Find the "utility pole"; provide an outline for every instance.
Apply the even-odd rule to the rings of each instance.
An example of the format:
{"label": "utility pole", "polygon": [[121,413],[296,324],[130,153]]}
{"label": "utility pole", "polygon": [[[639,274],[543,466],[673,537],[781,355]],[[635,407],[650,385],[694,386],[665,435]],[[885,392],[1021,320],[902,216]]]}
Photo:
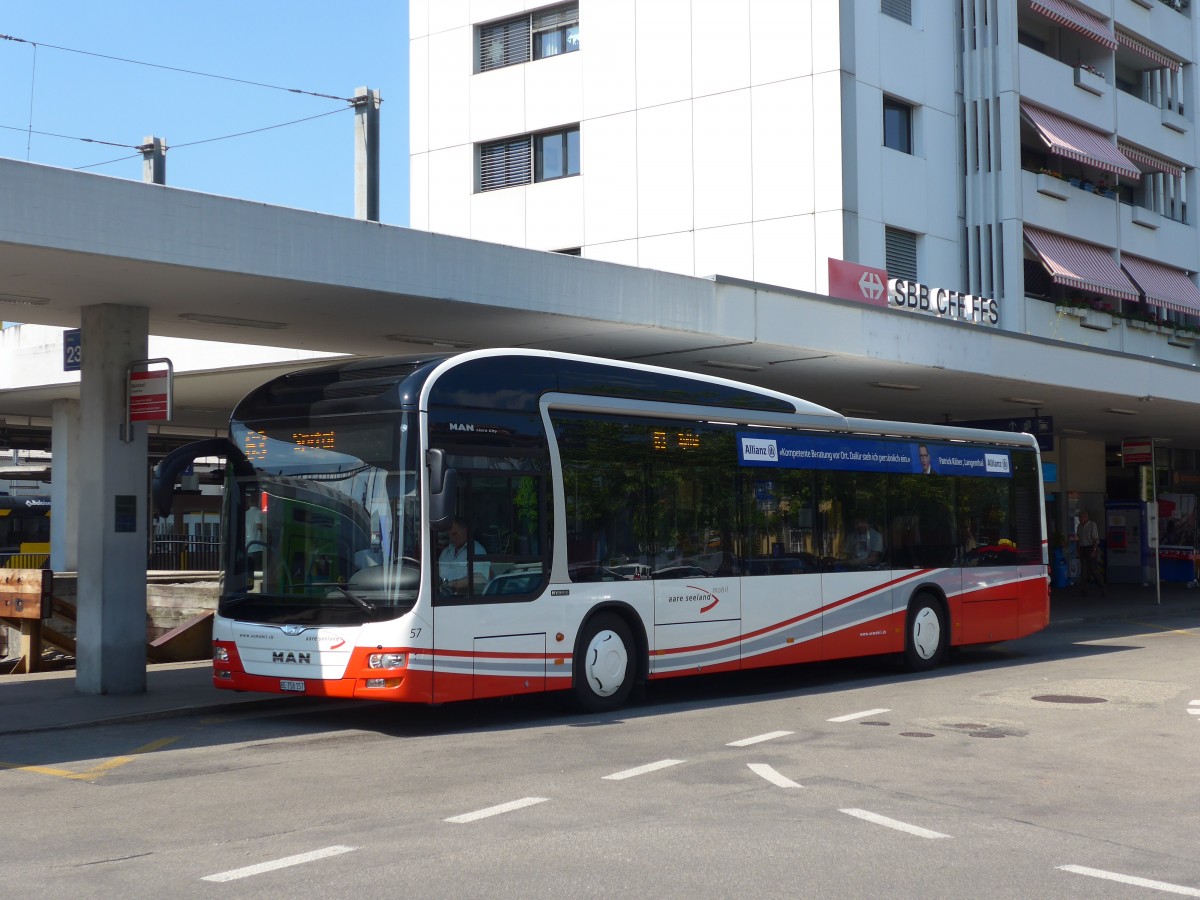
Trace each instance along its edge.
{"label": "utility pole", "polygon": [[353,105],[355,110],[355,218],[379,222],[379,171],[380,151],[379,128],[381,98],[379,92],[365,87],[360,87],[355,90]]}
{"label": "utility pole", "polygon": [[143,154],[143,182],[161,185],[166,185],[166,175],[165,154],[167,146],[164,140],[158,137],[146,136],[142,145],[137,148]]}

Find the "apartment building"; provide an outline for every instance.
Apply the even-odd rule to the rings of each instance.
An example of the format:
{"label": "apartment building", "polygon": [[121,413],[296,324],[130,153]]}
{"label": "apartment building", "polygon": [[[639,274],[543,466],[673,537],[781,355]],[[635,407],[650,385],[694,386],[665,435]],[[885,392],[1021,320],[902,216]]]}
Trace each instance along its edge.
{"label": "apartment building", "polygon": [[[1197,13],[1187,0],[577,0],[568,4],[535,0],[411,0],[411,225],[431,231],[697,276],[719,275],[840,297],[830,278],[837,260],[871,268],[934,295],[983,298],[996,313],[982,327],[1047,338],[1047,348],[1063,347],[1064,386],[1076,368],[1152,359],[1183,379],[1200,360],[1200,241],[1196,226]],[[1136,488],[1117,487],[1121,427],[1136,429],[1132,417],[1102,437],[1057,434],[1062,459],[1074,454],[1077,480],[1047,486],[1095,502]],[[1154,456],[1165,490],[1200,484],[1200,451],[1176,444]],[[927,339],[973,343],[973,335],[930,332]]]}
{"label": "apartment building", "polygon": [[1200,310],[1200,242],[1188,211],[1198,144],[1192,121],[1196,25],[1187,0],[612,0],[549,4],[508,0],[445,3],[417,0],[411,4],[411,223],[416,228],[699,276],[718,274],[826,293],[830,257],[887,269],[889,274],[998,300],[1001,327],[1029,332],[1046,317],[1027,297],[1071,309],[1106,309],[1137,320],[1193,323]]}

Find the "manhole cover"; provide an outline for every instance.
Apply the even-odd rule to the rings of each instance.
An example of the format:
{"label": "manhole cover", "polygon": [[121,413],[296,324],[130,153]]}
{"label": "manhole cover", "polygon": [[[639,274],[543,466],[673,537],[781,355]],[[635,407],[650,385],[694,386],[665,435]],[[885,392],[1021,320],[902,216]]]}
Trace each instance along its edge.
{"label": "manhole cover", "polygon": [[1109,702],[1105,698],[1075,695],[1038,695],[1031,698],[1032,700],[1041,702],[1071,704],[1091,704],[1104,703]]}
{"label": "manhole cover", "polygon": [[931,733],[923,732],[902,732],[899,736],[919,738],[931,738],[935,736]]}

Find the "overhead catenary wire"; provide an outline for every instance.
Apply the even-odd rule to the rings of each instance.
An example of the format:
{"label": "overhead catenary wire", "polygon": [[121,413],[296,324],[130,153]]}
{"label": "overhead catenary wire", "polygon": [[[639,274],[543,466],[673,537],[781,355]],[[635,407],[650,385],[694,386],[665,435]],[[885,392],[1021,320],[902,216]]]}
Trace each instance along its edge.
{"label": "overhead catenary wire", "polygon": [[129,64],[142,66],[196,76],[220,80],[268,89],[338,101],[354,104],[354,99],[332,94],[287,87],[263,82],[144,61],[35,41],[0,33],[0,39],[30,45],[35,48],[41,47]]}

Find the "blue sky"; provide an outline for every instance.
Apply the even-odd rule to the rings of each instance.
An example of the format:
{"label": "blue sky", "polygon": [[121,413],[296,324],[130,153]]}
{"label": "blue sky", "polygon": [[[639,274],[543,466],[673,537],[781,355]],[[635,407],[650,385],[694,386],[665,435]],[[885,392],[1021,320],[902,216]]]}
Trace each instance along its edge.
{"label": "blue sky", "polygon": [[[38,44],[0,41],[0,156],[139,181],[142,176],[141,156],[100,165],[133,154],[146,135],[162,136],[168,145],[166,182],[171,186],[345,216],[353,216],[353,116],[348,103],[85,55],[80,51],[347,98],[361,85],[381,92],[381,220],[392,225],[408,224],[408,5],[406,0],[379,0],[357,5],[318,0],[217,0],[196,3],[119,0],[0,0],[0,33]],[[316,116],[313,120],[225,140],[181,146]],[[86,143],[73,138],[112,142],[121,146]]]}

